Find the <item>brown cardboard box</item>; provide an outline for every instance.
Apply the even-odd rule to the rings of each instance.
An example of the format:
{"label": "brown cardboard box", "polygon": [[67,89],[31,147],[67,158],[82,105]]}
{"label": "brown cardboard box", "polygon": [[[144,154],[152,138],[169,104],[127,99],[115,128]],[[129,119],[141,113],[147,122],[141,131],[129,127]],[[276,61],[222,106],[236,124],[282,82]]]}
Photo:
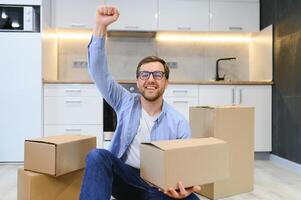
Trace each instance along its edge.
{"label": "brown cardboard box", "polygon": [[17,199],[20,200],[78,200],[80,192],[83,175],[84,170],[79,170],[59,177],[55,177],[51,176],[23,170],[22,168],[18,168],[18,179],[17,192],[18,190]]}
{"label": "brown cardboard box", "polygon": [[63,135],[59,136],[44,137],[32,140],[25,140],[25,148],[24,169],[28,170],[47,174],[55,176],[59,176],[85,167],[85,158],[88,152],[92,149],[96,148],[96,137],[91,136],[77,135]]}
{"label": "brown cardboard box", "polygon": [[200,194],[204,195],[211,199],[217,199],[230,196],[241,193],[249,192],[253,190],[254,174],[254,108],[250,107],[234,106],[226,106],[222,107],[190,107],[190,124],[193,137],[215,137],[226,141],[229,143],[230,165],[230,177],[224,180],[217,181],[212,184],[203,185]]}
{"label": "brown cardboard box", "polygon": [[214,138],[199,138],[197,139],[171,140],[167,141],[154,141],[150,143],[143,143],[140,147],[140,176],[149,182],[163,189],[176,188],[178,181],[182,181],[185,187],[209,183],[226,178],[229,174],[229,165],[228,144],[224,141]]}

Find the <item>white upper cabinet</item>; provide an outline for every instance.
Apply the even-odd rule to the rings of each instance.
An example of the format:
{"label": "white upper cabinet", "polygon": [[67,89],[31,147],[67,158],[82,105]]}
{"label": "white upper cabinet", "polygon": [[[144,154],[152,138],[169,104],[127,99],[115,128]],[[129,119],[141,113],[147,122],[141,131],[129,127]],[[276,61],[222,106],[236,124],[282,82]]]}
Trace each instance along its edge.
{"label": "white upper cabinet", "polygon": [[57,28],[92,28],[94,27],[95,15],[96,9],[100,2],[99,0],[89,0],[85,1],[79,0],[53,0],[53,9],[52,13],[53,13],[52,17],[53,23],[52,25]]}
{"label": "white upper cabinet", "polygon": [[95,21],[95,12],[98,5],[103,4],[116,6],[120,12],[120,16],[118,20],[109,26],[109,30],[113,31],[172,31],[203,32],[214,31],[252,32],[259,31],[259,0],[150,0],[146,1],[136,0],[90,0],[86,1],[80,0],[53,0],[52,4],[52,26],[58,28],[93,28]]}
{"label": "white upper cabinet", "polygon": [[159,0],[159,5],[158,30],[167,31],[209,31],[209,0]]}
{"label": "white upper cabinet", "polygon": [[217,0],[210,0],[210,31],[217,31],[250,32],[255,32],[259,31],[259,1],[257,0]]}
{"label": "white upper cabinet", "polygon": [[119,20],[109,26],[109,30],[119,30],[140,31],[157,31],[158,4],[158,0],[149,0],[145,1],[137,0],[106,0],[106,5],[115,5],[118,9],[120,13]]}

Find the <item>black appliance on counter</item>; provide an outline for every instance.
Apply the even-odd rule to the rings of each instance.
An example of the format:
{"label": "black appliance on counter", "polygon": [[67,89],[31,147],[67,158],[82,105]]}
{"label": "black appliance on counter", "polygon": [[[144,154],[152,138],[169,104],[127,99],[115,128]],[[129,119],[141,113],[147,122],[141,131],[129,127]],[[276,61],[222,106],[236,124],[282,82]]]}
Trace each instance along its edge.
{"label": "black appliance on counter", "polygon": [[[104,99],[103,102],[103,118],[104,128],[103,126],[104,134],[104,141],[110,141],[116,128],[117,121],[117,117],[115,112],[113,109]],[[132,93],[139,93],[136,83],[123,83],[119,85],[123,86],[123,87],[127,90]]]}

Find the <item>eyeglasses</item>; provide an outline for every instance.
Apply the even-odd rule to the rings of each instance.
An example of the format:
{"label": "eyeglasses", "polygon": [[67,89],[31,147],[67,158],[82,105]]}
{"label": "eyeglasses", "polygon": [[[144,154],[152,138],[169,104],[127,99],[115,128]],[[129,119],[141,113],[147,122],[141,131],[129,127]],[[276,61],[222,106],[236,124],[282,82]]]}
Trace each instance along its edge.
{"label": "eyeglasses", "polygon": [[141,71],[138,73],[138,77],[142,80],[148,80],[151,74],[152,74],[153,78],[156,80],[161,80],[164,76],[165,72],[159,71],[152,71],[154,72],[146,71]]}

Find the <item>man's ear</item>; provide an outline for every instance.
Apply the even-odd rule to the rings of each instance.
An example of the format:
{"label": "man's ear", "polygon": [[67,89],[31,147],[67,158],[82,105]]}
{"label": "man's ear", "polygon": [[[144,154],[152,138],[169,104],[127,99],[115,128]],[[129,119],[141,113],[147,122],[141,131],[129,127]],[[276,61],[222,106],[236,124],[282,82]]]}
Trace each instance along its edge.
{"label": "man's ear", "polygon": [[165,89],[166,89],[169,83],[168,79],[167,78],[165,85]]}
{"label": "man's ear", "polygon": [[139,88],[138,79],[137,79],[136,83],[138,90]]}

